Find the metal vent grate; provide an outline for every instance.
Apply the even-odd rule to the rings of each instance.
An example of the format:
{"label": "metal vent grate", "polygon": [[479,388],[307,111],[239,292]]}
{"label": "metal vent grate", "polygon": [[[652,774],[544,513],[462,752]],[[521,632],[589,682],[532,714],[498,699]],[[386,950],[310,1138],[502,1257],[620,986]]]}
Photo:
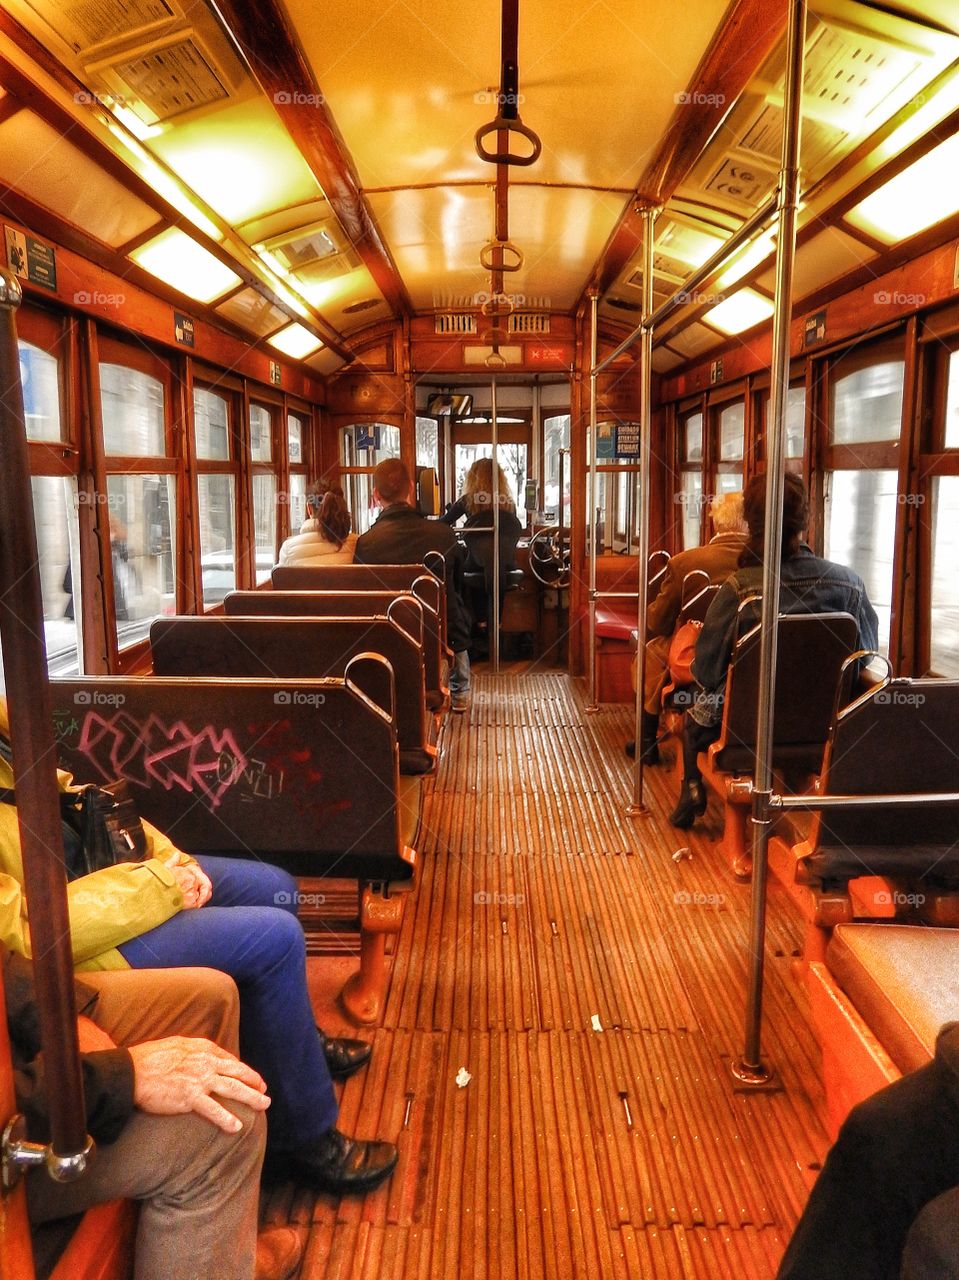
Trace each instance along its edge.
{"label": "metal vent grate", "polygon": [[508,322],[508,329],[509,333],[536,335],[550,333],[550,317],[547,313],[535,312],[517,312],[510,314]]}
{"label": "metal vent grate", "polygon": [[467,313],[438,313],[435,317],[435,334],[447,336],[465,335],[474,335],[477,331],[477,319],[475,315]]}

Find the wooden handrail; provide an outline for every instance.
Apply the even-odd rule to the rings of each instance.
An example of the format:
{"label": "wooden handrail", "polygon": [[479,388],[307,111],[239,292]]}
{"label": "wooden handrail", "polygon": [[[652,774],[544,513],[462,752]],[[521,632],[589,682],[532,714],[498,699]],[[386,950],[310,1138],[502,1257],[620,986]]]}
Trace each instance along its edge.
{"label": "wooden handrail", "polygon": [[0,639],[6,688],[11,694],[8,707],[26,898],[38,908],[30,916],[31,946],[45,1064],[53,1157],[74,1163],[72,1176],[79,1171],[75,1160],[88,1146],[77,1035],[76,1009],[54,739],[48,677],[41,587],[20,376],[15,314],[21,298],[20,283],[12,273],[0,269],[0,494]]}

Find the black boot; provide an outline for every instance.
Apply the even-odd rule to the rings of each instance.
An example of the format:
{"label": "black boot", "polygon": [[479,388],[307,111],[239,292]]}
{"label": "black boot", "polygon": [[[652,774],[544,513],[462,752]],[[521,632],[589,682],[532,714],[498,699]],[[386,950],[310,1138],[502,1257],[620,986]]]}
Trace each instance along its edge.
{"label": "black boot", "polygon": [[679,829],[687,829],[691,827],[696,819],[705,812],[707,805],[707,800],[702,783],[694,780],[684,782],[677,806],[669,817],[670,824]]}
{"label": "black boot", "polygon": [[642,760],[645,765],[657,765],[661,762],[658,747],[659,717],[657,713],[642,712],[641,735]]}

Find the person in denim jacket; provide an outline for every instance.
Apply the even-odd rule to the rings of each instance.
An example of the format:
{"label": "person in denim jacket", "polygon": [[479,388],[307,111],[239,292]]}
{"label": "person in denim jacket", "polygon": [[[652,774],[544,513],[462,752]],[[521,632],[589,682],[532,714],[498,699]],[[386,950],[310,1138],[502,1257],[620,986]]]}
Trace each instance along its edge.
{"label": "person in denim jacket", "polygon": [[[756,475],[744,493],[744,513],[750,536],[739,558],[739,569],[721,586],[706,616],[691,669],[698,686],[693,703],[686,715],[683,736],[684,779],[677,807],[670,816],[671,825],[687,829],[707,809],[697,755],[719,737],[728,668],[736,639],[758,622],[761,611],[765,509],[765,475]],[[802,480],[790,473],[785,476],[781,558],[780,613],[848,612],[858,624],[858,649],[874,650],[878,643],[878,620],[861,578],[851,568],[817,557],[801,539],[808,522],[808,500]],[[740,606],[752,597],[751,601],[740,613]]]}

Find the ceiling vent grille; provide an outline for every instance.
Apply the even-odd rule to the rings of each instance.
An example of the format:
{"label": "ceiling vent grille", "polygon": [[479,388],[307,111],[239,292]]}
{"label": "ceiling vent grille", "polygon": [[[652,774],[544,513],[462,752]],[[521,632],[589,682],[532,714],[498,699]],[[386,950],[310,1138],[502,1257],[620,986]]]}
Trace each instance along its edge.
{"label": "ceiling vent grille", "polygon": [[516,334],[533,335],[550,334],[550,315],[539,312],[518,312],[510,314],[508,322],[508,332]]}
{"label": "ceiling vent grille", "polygon": [[467,313],[450,313],[436,313],[435,318],[435,334],[444,336],[473,335],[477,333],[477,319],[475,315]]}

